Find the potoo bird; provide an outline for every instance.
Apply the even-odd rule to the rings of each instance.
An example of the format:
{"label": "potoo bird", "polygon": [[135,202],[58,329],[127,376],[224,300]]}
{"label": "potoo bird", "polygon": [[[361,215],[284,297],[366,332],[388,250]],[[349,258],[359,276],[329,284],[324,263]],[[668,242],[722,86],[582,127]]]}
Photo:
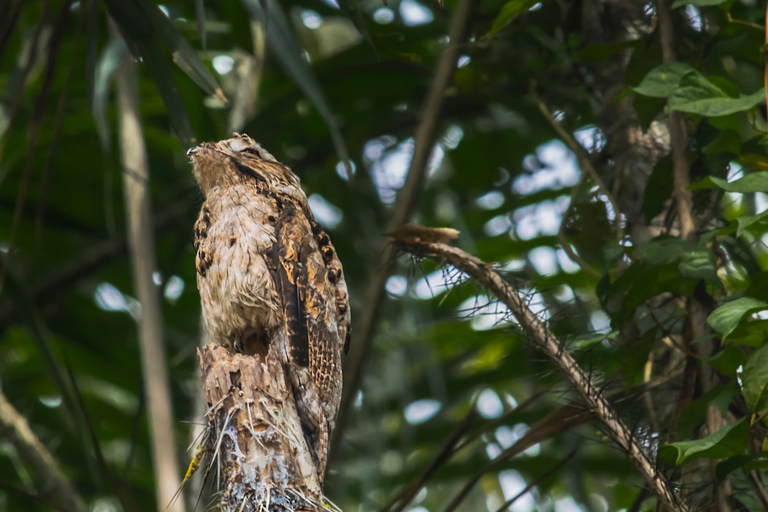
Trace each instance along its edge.
{"label": "potoo bird", "polygon": [[329,441],[340,402],[342,389],[341,354],[349,337],[350,317],[347,289],[341,265],[330,239],[313,215],[298,177],[248,136],[235,133],[233,138],[215,143],[205,143],[188,151],[204,201],[194,231],[198,288],[201,296],[203,319],[213,342],[239,353],[265,355],[270,349],[270,342],[281,329],[285,329],[287,347],[280,357],[293,389],[298,413],[321,481],[324,474]]}

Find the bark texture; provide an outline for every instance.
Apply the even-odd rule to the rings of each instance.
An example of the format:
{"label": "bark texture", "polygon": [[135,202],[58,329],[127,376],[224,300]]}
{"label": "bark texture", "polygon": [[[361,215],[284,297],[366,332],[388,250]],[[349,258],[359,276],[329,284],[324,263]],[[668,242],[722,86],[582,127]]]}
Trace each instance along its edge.
{"label": "bark texture", "polygon": [[272,512],[338,510],[323,495],[319,478],[303,433],[292,390],[278,353],[286,347],[285,329],[280,329],[271,343],[270,351],[263,355],[232,354],[223,347],[212,343],[198,350],[204,398],[208,407],[209,428],[213,434],[209,445],[213,457],[208,470],[218,475],[221,487],[221,511],[268,511]]}

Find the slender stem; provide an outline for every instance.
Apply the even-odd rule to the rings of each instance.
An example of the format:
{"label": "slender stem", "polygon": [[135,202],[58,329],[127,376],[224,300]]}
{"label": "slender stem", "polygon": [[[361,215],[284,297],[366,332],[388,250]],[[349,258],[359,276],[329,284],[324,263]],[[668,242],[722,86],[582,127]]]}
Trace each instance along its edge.
{"label": "slender stem", "polygon": [[622,215],[617,203],[611,192],[602,180],[582,146],[556,121],[547,107],[536,91],[536,82],[532,80],[529,86],[529,93],[539,109],[545,118],[567,146],[576,156],[581,169],[587,172],[591,178],[608,200],[614,212],[616,227],[616,236],[618,242],[623,238],[622,219]]}
{"label": "slender stem", "polygon": [[[698,238],[693,217],[693,205],[692,192],[688,188],[690,182],[688,157],[686,153],[688,136],[684,113],[676,111],[668,113],[668,120],[673,164],[674,196],[676,200],[678,217],[680,222],[680,237],[695,244]],[[665,63],[678,61],[674,38],[674,29],[667,0],[656,0],[663,59]]]}
{"label": "slender stem", "polygon": [[[414,139],[414,152],[406,180],[398,195],[385,231],[393,231],[408,222],[415,209],[429,170],[427,165],[438,136],[439,120],[447,88],[450,84],[457,64],[460,46],[465,39],[476,0],[460,0],[451,18],[448,34],[449,42],[441,54],[423,109],[423,114]],[[390,273],[390,264],[394,255],[391,246],[385,246],[374,252],[381,255],[373,269],[364,298],[365,307],[357,318],[353,334],[349,357],[344,370],[344,390],[330,446],[329,463],[334,457],[352,402],[360,387],[363,370],[372,346],[374,329],[385,294],[385,285]]]}
{"label": "slender stem", "polygon": [[544,480],[558,470],[577,453],[577,449],[573,449],[566,457],[557,463],[554,467],[538,476],[537,478],[532,481],[521,491],[499,507],[496,512],[503,512],[506,510],[519,499]]}
{"label": "slender stem", "polygon": [[128,227],[128,241],[134,287],[141,306],[141,314],[139,322],[139,342],[145,393],[148,412],[156,487],[157,510],[184,512],[183,499],[170,503],[180,483],[173,429],[173,413],[169,378],[164,343],[159,291],[153,280],[153,274],[157,268],[155,258],[148,161],[139,114],[139,98],[136,66],[128,52],[124,52],[116,72],[117,94],[119,113],[119,128],[126,214]]}
{"label": "slender stem", "polygon": [[27,469],[34,477],[37,482],[39,498],[48,505],[67,512],[84,512],[88,510],[82,498],[67,480],[53,456],[40,441],[31,430],[27,421],[7,400],[5,396],[0,391],[0,437],[10,443],[15,449],[19,457]]}

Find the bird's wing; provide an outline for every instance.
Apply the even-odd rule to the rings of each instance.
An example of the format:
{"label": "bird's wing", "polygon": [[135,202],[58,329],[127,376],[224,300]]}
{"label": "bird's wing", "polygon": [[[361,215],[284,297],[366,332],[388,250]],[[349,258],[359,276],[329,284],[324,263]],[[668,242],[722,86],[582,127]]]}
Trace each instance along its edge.
{"label": "bird's wing", "polygon": [[348,353],[350,337],[351,317],[347,286],[340,260],[330,238],[319,223],[314,218],[310,212],[308,216],[316,242],[326,268],[328,280],[334,292],[335,302],[335,316],[338,332],[338,339],[343,345],[344,353]]}
{"label": "bird's wing", "polygon": [[336,291],[327,278],[329,273],[313,235],[310,223],[302,209],[287,201],[278,221],[277,234],[278,268],[290,358],[298,366],[309,367],[313,383],[323,403],[332,407],[325,412],[331,420],[335,415],[335,405],[341,389],[340,348],[339,331],[336,320]]}
{"label": "bird's wing", "polygon": [[213,255],[208,239],[208,230],[212,224],[211,213],[206,202],[202,207],[197,220],[194,226],[194,245],[196,252],[196,268],[200,278],[205,278],[207,269],[212,265]]}

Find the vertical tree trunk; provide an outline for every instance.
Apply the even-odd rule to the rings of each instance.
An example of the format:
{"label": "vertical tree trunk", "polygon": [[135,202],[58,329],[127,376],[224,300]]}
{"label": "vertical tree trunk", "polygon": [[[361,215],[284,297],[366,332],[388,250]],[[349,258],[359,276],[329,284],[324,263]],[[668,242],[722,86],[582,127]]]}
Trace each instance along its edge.
{"label": "vertical tree trunk", "polygon": [[240,512],[263,510],[274,512],[331,510],[336,508],[323,497],[320,482],[304,436],[291,389],[278,353],[286,347],[285,330],[281,329],[270,343],[270,348],[265,357],[233,354],[217,344],[207,345],[198,351],[204,397],[207,405],[210,434],[207,445],[213,459],[205,470],[221,482],[221,512]]}

